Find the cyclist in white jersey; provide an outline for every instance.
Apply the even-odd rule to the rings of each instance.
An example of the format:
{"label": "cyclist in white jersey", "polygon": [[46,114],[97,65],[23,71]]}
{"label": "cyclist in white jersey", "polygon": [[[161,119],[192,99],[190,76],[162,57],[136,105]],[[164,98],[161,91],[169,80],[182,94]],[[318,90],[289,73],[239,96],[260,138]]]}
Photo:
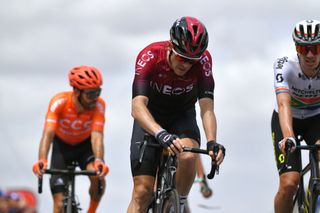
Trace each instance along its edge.
{"label": "cyclist in white jersey", "polygon": [[278,190],[275,196],[274,207],[276,213],[286,213],[292,212],[293,197],[297,189],[299,181],[299,173],[301,169],[301,155],[299,151],[293,152],[291,155],[286,169],[281,169],[284,163],[285,144],[289,139],[296,144],[296,136],[301,134],[308,144],[320,143],[320,22],[316,20],[305,20],[296,24],[293,34],[293,38],[296,47],[297,55],[293,57],[285,57],[277,59],[274,65],[274,83],[277,103],[272,118],[272,135],[277,165],[279,172],[280,182]]}

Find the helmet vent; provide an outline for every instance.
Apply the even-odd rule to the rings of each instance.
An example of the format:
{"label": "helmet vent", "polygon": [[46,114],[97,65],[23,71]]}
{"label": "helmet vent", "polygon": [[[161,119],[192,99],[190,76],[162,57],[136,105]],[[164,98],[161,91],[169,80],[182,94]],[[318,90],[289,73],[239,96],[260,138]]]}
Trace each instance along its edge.
{"label": "helmet vent", "polygon": [[315,27],[315,33],[314,37],[317,38],[319,38],[319,32],[320,24],[317,24]]}
{"label": "helmet vent", "polygon": [[313,38],[312,32],[312,28],[311,30],[312,26],[310,25],[308,25],[307,28],[307,33],[309,40],[312,36]]}
{"label": "helmet vent", "polygon": [[198,26],[194,25],[192,26],[195,36],[197,34],[198,30]]}

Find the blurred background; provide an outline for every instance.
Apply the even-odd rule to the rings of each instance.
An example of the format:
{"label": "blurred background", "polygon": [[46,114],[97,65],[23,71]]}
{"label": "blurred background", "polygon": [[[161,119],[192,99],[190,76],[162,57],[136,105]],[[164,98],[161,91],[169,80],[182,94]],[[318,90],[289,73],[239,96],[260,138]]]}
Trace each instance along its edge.
{"label": "blurred background", "polygon": [[[169,39],[169,30],[173,22],[181,16],[193,16],[199,18],[206,26],[209,33],[209,50],[213,57],[213,74],[216,82],[215,93],[215,108],[218,124],[218,142],[223,143],[228,150],[219,175],[208,184],[213,188],[213,196],[205,200],[200,193],[199,184],[195,184],[189,196],[191,211],[199,213],[214,212],[219,213],[242,212],[254,212],[269,213],[273,212],[273,198],[278,186],[278,177],[273,152],[270,126],[271,116],[275,102],[273,87],[273,62],[279,57],[295,54],[295,50],[291,35],[294,25],[299,21],[305,19],[319,19],[320,3],[315,0],[298,1],[294,0],[271,1],[237,0],[224,1],[208,0],[193,1],[183,0],[169,1],[125,0],[121,1],[109,0],[80,0],[74,1],[50,0],[2,0],[2,6],[0,10],[0,62],[1,66],[0,77],[0,189],[6,190],[17,189],[27,189],[37,193],[37,180],[30,169],[37,160],[39,143],[49,100],[57,92],[71,90],[67,78],[67,71],[77,65],[83,64],[95,66],[103,72],[104,82],[102,96],[107,103],[105,137],[105,158],[111,170],[107,178],[107,189],[100,206],[97,212],[125,212],[131,197],[132,183],[130,168],[129,152],[132,123],[130,112],[131,106],[131,86],[134,75],[134,66],[136,57],[140,50],[152,42]],[[39,213],[51,212],[52,202],[49,186],[49,178],[45,176],[43,193],[37,196]],[[88,179],[82,177],[77,179],[76,193],[84,210],[89,206]],[[207,172],[210,167],[210,159],[202,157]],[[202,131],[202,147],[207,142]]]}

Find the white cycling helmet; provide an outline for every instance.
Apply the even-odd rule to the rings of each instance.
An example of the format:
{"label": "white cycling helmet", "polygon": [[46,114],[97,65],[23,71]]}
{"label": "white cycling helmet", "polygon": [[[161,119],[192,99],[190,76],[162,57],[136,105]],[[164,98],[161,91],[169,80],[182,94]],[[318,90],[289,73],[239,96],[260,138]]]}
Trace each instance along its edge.
{"label": "white cycling helmet", "polygon": [[297,44],[303,45],[307,45],[320,44],[320,22],[316,20],[305,20],[298,22],[295,27],[292,35],[293,37],[294,42]]}

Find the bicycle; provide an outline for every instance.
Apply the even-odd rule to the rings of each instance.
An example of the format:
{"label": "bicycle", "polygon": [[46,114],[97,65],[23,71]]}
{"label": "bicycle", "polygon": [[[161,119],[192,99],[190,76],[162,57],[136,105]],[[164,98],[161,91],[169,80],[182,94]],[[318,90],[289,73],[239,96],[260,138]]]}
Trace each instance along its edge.
{"label": "bicycle", "polygon": [[[296,146],[296,150],[309,150],[309,162],[303,168],[300,172],[300,178],[298,188],[293,201],[293,206],[297,207],[299,213],[311,213],[320,212],[320,205],[317,205],[317,201],[320,200],[320,185],[319,166],[319,162],[316,156],[317,152],[320,148],[320,144],[308,145],[300,145],[300,142],[304,141],[302,137],[298,137],[298,145]],[[293,142],[289,140],[286,147],[286,158],[284,166],[280,169],[287,167],[287,165],[291,151],[292,147],[294,146]],[[304,184],[304,179],[309,171],[310,173],[309,182],[306,190]],[[302,158],[300,158],[301,164],[302,166]]]}
{"label": "bicycle", "polygon": [[[46,169],[43,174],[58,175],[62,175],[67,177],[67,181],[65,186],[64,197],[63,201],[62,202],[62,213],[77,213],[82,210],[80,207],[80,202],[76,200],[75,195],[75,176],[81,175],[90,176],[95,176],[97,175],[96,171],[82,170],[80,171],[76,170],[77,164],[78,163],[72,162],[72,164],[68,166],[66,170],[56,169]],[[42,187],[43,177],[39,178],[38,179],[38,193],[41,194],[42,192]],[[101,180],[99,180],[98,185],[98,193],[101,194],[103,190],[103,188]]]}
{"label": "bicycle", "polygon": [[[177,168],[177,159],[175,155],[171,155],[164,149],[161,156],[160,163],[157,174],[156,189],[153,196],[152,201],[148,208],[147,213],[180,213],[180,202],[179,195],[176,188],[175,176]],[[144,141],[140,144],[139,159],[138,163],[136,167],[140,166],[142,162],[146,147],[152,147],[162,149],[160,144],[149,143],[150,135],[145,134]],[[203,149],[198,148],[184,147],[183,150],[184,152],[188,152],[204,154],[208,155],[208,151]],[[209,179],[213,179],[215,175],[219,173],[219,166],[212,164],[211,170],[207,177]],[[218,146],[214,151],[216,155],[219,150]]]}

